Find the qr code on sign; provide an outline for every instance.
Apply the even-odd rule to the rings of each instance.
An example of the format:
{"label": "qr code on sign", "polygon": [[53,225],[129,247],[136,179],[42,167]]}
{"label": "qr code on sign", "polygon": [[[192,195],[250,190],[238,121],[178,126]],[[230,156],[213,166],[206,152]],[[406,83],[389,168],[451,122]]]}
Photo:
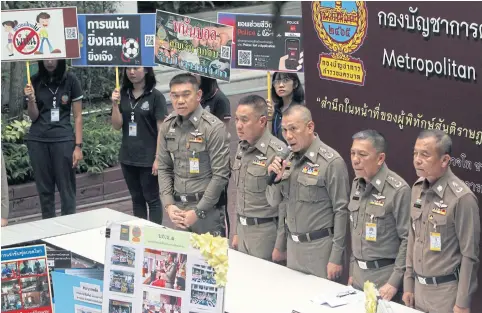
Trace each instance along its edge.
{"label": "qr code on sign", "polygon": [[154,47],[154,35],[145,35],[145,46],[148,47]]}
{"label": "qr code on sign", "polygon": [[222,59],[226,59],[230,60],[231,56],[231,47],[229,46],[221,46],[221,57]]}
{"label": "qr code on sign", "polygon": [[65,30],[65,39],[68,40],[74,40],[78,39],[77,32],[77,28],[75,27],[66,27]]}
{"label": "qr code on sign", "polygon": [[241,66],[251,66],[252,64],[252,51],[248,50],[238,50],[238,65]]}

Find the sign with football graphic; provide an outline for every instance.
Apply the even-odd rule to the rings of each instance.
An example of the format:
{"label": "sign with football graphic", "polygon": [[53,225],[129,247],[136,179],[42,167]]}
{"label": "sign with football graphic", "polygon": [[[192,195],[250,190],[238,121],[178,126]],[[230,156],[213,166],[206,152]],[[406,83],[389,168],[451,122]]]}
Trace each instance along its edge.
{"label": "sign with football graphic", "polygon": [[72,61],[72,66],[125,67],[133,67],[144,66],[148,67],[157,66],[154,62],[154,52],[155,14],[79,14],[78,19],[80,38],[80,46],[81,58]]}

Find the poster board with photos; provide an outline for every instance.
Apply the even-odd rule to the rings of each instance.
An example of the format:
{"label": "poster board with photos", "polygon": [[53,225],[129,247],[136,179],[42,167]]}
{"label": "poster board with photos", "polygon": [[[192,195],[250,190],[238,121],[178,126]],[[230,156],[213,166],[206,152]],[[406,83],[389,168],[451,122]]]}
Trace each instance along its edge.
{"label": "poster board with photos", "polygon": [[207,77],[229,82],[231,73],[231,46],[233,38],[233,27],[195,18],[188,16],[176,14],[165,11],[156,10],[156,29],[154,55],[155,59],[155,63]]}
{"label": "poster board with photos", "polygon": [[46,245],[35,245],[18,248],[1,249],[1,312],[20,313],[31,313],[36,312],[49,313],[53,312],[51,296],[51,286],[47,263]]}
{"label": "poster board with photos", "polygon": [[102,312],[125,311],[129,313],[154,312],[195,313],[224,313],[224,288],[217,286],[212,266],[210,267],[200,251],[192,246],[190,233],[159,227],[143,227],[111,223],[106,230],[106,249],[104,269],[104,292]]}

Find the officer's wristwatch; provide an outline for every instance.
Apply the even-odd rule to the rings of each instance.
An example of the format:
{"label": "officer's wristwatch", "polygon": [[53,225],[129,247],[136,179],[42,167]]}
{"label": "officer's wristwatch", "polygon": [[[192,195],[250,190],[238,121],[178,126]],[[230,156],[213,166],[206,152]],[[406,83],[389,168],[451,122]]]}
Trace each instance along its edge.
{"label": "officer's wristwatch", "polygon": [[80,148],[81,150],[83,146],[83,143],[76,143],[75,146]]}
{"label": "officer's wristwatch", "polygon": [[195,212],[198,218],[203,219],[207,218],[206,217],[206,212],[204,210],[194,209]]}

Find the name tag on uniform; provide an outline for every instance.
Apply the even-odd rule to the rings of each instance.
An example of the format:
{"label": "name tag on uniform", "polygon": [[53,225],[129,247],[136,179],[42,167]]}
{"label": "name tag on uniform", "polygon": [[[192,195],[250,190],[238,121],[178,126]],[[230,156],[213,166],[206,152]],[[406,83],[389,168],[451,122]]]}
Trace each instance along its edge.
{"label": "name tag on uniform", "polygon": [[252,164],[264,167],[266,167],[266,161],[262,160],[258,160],[257,159],[253,160]]}
{"label": "name tag on uniform", "polygon": [[200,170],[199,163],[199,158],[189,158],[189,165],[190,173],[193,174],[199,174]]}
{"label": "name tag on uniform", "polygon": [[137,124],[134,122],[130,122],[129,125],[129,136],[137,136]]}
{"label": "name tag on uniform", "polygon": [[431,232],[430,235],[430,250],[433,251],[441,251],[441,234],[436,232]]}
{"label": "name tag on uniform", "polygon": [[203,142],[203,138],[201,137],[193,137],[189,139],[189,142],[196,143],[201,143]]}
{"label": "name tag on uniform", "polygon": [[52,108],[51,111],[51,122],[59,122],[60,116],[59,112],[59,108]]}
{"label": "name tag on uniform", "polygon": [[375,223],[366,223],[366,238],[364,238],[368,241],[376,242],[377,234],[377,224]]}

